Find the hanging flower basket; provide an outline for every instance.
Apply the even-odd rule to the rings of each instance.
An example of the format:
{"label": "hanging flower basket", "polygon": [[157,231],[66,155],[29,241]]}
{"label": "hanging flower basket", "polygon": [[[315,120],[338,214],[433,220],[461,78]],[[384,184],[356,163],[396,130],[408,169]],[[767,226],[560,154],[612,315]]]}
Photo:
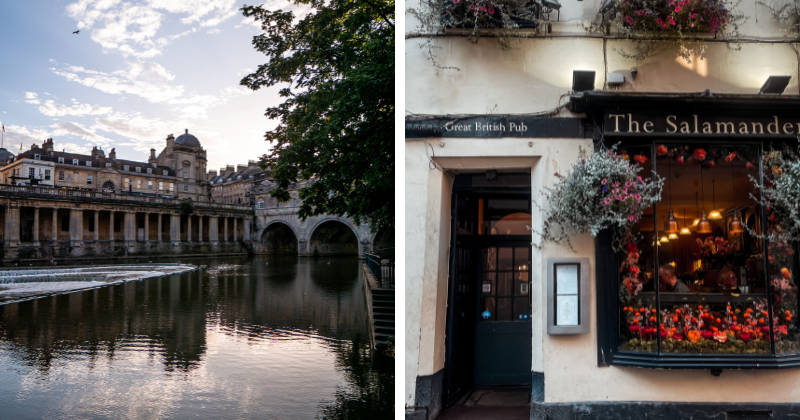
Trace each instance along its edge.
{"label": "hanging flower basket", "polygon": [[642,170],[642,165],[650,159],[646,156],[617,154],[615,146],[611,150],[601,149],[590,156],[586,156],[586,151],[581,150],[580,159],[573,165],[570,173],[565,174],[556,173],[557,181],[554,187],[543,189],[544,202],[550,206],[546,209],[534,201],[534,204],[544,212],[544,223],[541,231],[531,228],[543,239],[559,243],[566,240],[571,248],[570,238],[577,235],[588,233],[595,236],[604,229],[612,229],[615,235],[614,250],[619,252],[623,246],[623,240],[642,216],[643,212],[660,199],[664,180],[654,173],[654,179],[644,178],[639,174]]}
{"label": "hanging flower basket", "polygon": [[539,15],[539,4],[526,0],[448,0],[442,3],[443,12],[441,22],[445,28],[461,28],[477,30],[482,29],[507,29],[532,28],[538,27]]}
{"label": "hanging flower basket", "polygon": [[724,29],[727,23],[729,12],[725,0],[633,0],[624,0],[619,3],[620,20],[624,28],[629,31],[646,31],[680,33],[705,33],[716,34]]}

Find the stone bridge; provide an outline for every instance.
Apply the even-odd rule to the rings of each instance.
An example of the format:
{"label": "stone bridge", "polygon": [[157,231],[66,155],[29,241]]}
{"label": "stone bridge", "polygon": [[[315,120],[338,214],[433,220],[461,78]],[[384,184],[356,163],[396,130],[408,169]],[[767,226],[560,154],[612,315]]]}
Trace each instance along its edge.
{"label": "stone bridge", "polygon": [[301,256],[330,255],[357,255],[362,259],[366,253],[394,247],[394,234],[386,228],[373,233],[368,225],[358,225],[348,217],[326,215],[310,217],[304,221],[297,216],[298,206],[278,208],[256,209],[255,231],[252,236],[253,252],[261,254],[288,254]]}

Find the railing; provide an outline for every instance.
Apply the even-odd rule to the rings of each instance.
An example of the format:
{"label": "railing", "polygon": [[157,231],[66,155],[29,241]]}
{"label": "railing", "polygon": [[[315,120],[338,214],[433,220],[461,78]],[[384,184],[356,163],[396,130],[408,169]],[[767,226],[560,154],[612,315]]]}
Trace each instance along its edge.
{"label": "railing", "polygon": [[380,288],[394,289],[395,285],[395,281],[394,258],[382,258],[378,255],[366,253],[367,266],[368,268],[375,278]]}
{"label": "railing", "polygon": [[[91,190],[35,186],[23,186],[4,184],[0,184],[0,195],[19,195],[27,197],[34,195],[48,196],[65,199],[80,199],[112,201],[138,202],[151,204],[174,205],[178,205],[184,200],[173,198],[154,196],[104,192]],[[246,210],[252,206],[215,203],[195,201],[193,203],[195,208],[201,209],[234,210]]]}

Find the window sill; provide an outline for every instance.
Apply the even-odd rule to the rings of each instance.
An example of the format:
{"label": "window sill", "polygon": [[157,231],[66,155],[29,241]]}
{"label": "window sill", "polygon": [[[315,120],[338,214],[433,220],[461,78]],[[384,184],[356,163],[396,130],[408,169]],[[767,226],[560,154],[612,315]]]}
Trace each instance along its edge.
{"label": "window sill", "polygon": [[775,355],[769,354],[717,354],[693,354],[689,353],[675,354],[661,354],[620,351],[612,355],[611,365],[618,366],[660,369],[770,369],[800,368],[800,353]]}

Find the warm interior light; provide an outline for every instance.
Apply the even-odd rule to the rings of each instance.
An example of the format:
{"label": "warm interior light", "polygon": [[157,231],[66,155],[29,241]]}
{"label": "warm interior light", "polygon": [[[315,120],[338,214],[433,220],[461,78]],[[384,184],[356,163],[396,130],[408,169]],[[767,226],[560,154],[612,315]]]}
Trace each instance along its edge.
{"label": "warm interior light", "polygon": [[673,240],[678,239],[678,235],[675,233],[670,233],[668,237],[669,240]]}
{"label": "warm interior light", "polygon": [[714,220],[718,220],[722,218],[722,216],[720,212],[716,210],[712,210],[709,214],[708,217],[709,219]]}
{"label": "warm interior light", "polygon": [[730,233],[735,234],[743,233],[745,230],[737,211],[736,213],[735,211],[733,219],[730,224],[730,230],[729,228]]}
{"label": "warm interior light", "polygon": [[711,233],[712,229],[710,224],[707,219],[705,212],[703,211],[701,218],[697,225],[697,232],[703,234]]}
{"label": "warm interior light", "polygon": [[663,236],[662,238],[661,236],[660,242],[665,243],[669,242],[669,240],[667,236]]}
{"label": "warm interior light", "polygon": [[700,219],[698,218],[699,219],[694,219],[693,224],[693,226],[697,226],[698,222],[699,224]]}
{"label": "warm interior light", "polygon": [[673,211],[674,210],[670,209],[668,220],[665,222],[664,229],[665,232],[670,234],[674,234],[678,232],[679,230],[678,225],[674,217]]}
{"label": "warm interior light", "polygon": [[685,227],[681,229],[679,233],[681,235],[691,235],[691,231],[686,227]]}

